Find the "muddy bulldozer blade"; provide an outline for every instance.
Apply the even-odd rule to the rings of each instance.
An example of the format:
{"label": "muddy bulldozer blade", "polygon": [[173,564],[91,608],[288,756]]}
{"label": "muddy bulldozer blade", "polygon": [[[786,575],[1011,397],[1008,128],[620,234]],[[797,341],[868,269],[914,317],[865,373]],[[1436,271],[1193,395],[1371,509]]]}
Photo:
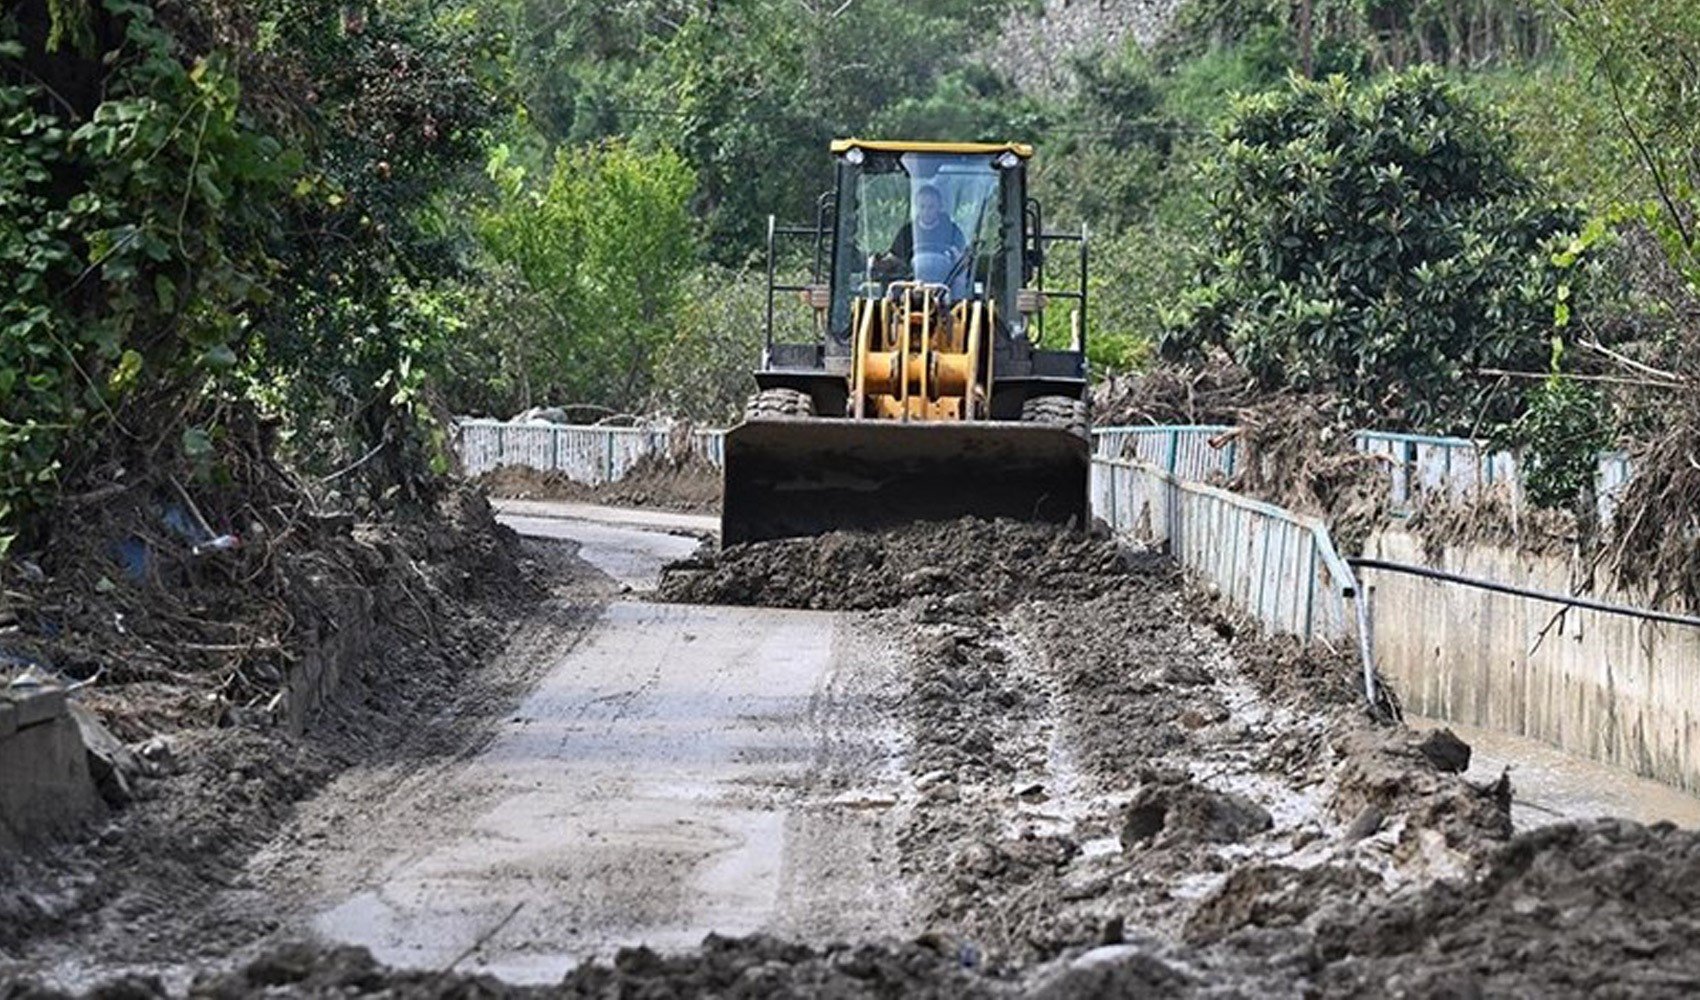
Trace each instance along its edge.
{"label": "muddy bulldozer blade", "polygon": [[872,529],[920,521],[949,520],[964,516],[995,517],[1087,526],[1089,450],[1086,440],[1059,428],[1016,423],[908,423],[815,419],[749,421],[730,430],[726,440],[722,522],[722,546],[777,538],[816,535],[839,529]]}

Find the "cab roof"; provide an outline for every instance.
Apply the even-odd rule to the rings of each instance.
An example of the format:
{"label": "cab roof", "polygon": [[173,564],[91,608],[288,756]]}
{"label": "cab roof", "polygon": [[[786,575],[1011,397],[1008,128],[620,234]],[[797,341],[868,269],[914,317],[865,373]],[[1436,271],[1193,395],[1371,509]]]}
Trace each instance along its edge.
{"label": "cab roof", "polygon": [[1029,143],[970,143],[892,140],[882,141],[848,138],[835,140],[831,144],[831,152],[835,155],[843,154],[852,148],[859,148],[871,152],[971,154],[994,154],[1010,152],[1023,159],[1030,158],[1035,150]]}

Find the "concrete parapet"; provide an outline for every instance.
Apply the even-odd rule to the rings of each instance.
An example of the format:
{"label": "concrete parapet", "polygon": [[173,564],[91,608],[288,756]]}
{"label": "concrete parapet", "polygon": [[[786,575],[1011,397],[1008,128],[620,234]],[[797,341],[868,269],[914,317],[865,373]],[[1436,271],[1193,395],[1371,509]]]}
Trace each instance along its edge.
{"label": "concrete parapet", "polygon": [[[1700,791],[1700,628],[1663,623],[1387,571],[1361,567],[1359,580],[1368,588],[1377,666],[1412,713],[1527,737],[1691,791]],[[1422,541],[1403,531],[1385,531],[1372,538],[1364,555],[1388,561],[1431,566],[1452,573],[1561,594],[1572,592],[1581,573],[1564,557],[1534,556],[1507,548],[1480,544],[1449,546],[1436,559],[1426,558]],[[1630,606],[1640,603],[1635,595],[1596,591],[1589,596]]]}
{"label": "concrete parapet", "polygon": [[64,832],[103,813],[105,807],[89,771],[88,755],[76,722],[70,716],[64,690],[50,687],[23,689],[0,688],[0,849],[8,849]]}

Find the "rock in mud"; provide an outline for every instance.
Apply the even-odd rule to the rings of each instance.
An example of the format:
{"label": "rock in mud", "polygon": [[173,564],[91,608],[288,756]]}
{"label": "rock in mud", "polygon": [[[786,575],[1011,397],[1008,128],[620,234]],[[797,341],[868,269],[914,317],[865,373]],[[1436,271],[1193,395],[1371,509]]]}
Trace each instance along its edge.
{"label": "rock in mud", "polygon": [[1449,773],[1462,773],[1468,770],[1471,757],[1471,747],[1449,729],[1443,728],[1429,732],[1417,746],[1418,751],[1438,770]]}
{"label": "rock in mud", "polygon": [[1427,739],[1402,727],[1354,731],[1337,742],[1336,749],[1343,761],[1331,803],[1334,814],[1343,822],[1353,822],[1373,808],[1389,823],[1401,817],[1405,823],[1400,838],[1400,852],[1405,858],[1422,852],[1421,840],[1433,837],[1465,862],[1484,855],[1512,835],[1509,778],[1482,788],[1440,768],[1425,750]]}
{"label": "rock in mud", "polygon": [[1251,836],[1271,829],[1273,822],[1267,810],[1244,796],[1210,790],[1189,781],[1176,783],[1157,783],[1142,785],[1126,809],[1121,834],[1123,850],[1132,850],[1154,842],[1160,837],[1166,842],[1184,841],[1224,844],[1241,842]]}

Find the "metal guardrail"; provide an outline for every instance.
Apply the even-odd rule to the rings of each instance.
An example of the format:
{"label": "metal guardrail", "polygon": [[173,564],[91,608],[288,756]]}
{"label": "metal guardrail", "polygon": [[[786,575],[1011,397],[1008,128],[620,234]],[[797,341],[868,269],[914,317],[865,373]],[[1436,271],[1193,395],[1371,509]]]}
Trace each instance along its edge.
{"label": "metal guardrail", "polygon": [[1323,523],[1232,492],[1183,479],[1148,462],[1098,455],[1092,461],[1090,486],[1094,512],[1116,531],[1148,543],[1164,545],[1177,563],[1214,585],[1223,598],[1273,633],[1294,635],[1308,642],[1323,640],[1355,643],[1363,669],[1362,685],[1368,706],[1380,706],[1371,648],[1367,611],[1351,566],[1338,554]]}
{"label": "metal guardrail", "polygon": [[1098,457],[1093,460],[1091,490],[1095,512],[1114,529],[1147,543],[1165,545],[1178,562],[1208,580],[1232,603],[1271,631],[1311,638],[1346,639],[1355,637],[1357,583],[1350,567],[1336,551],[1322,523],[1222,489],[1186,481],[1146,462]]}
{"label": "metal guardrail", "polygon": [[[541,423],[512,423],[490,420],[460,420],[456,426],[457,448],[465,474],[477,475],[508,465],[562,473],[573,481],[595,486],[622,479],[646,455],[670,453],[678,429],[666,427],[611,427]],[[690,451],[717,468],[724,459],[724,431],[693,428],[690,432]]]}
{"label": "metal guardrail", "polygon": [[1468,495],[1478,489],[1504,485],[1511,489],[1514,502],[1521,501],[1521,480],[1516,454],[1504,451],[1490,451],[1478,442],[1465,439],[1376,431],[1360,431],[1356,439],[1358,451],[1387,456],[1393,480],[1391,499],[1395,509],[1410,509],[1419,494],[1443,492],[1455,497]]}
{"label": "metal guardrail", "polygon": [[[1516,505],[1524,501],[1518,455],[1508,451],[1492,451],[1480,442],[1457,438],[1379,431],[1360,431],[1355,440],[1357,451],[1386,457],[1391,480],[1390,501],[1395,512],[1411,513],[1420,495],[1442,493],[1462,498],[1482,488],[1505,487]],[[1238,472],[1242,450],[1226,425],[1102,427],[1094,430],[1094,454],[1101,457],[1135,458],[1193,482],[1225,482]],[[1631,474],[1628,456],[1621,451],[1600,454],[1595,484],[1600,521],[1608,524]]]}
{"label": "metal guardrail", "polygon": [[1227,425],[1165,425],[1098,428],[1093,431],[1094,453],[1098,457],[1135,459],[1153,465],[1169,473],[1191,481],[1207,482],[1227,479],[1236,471],[1239,454],[1237,439],[1216,440],[1234,429]]}
{"label": "metal guardrail", "polygon": [[[619,479],[644,455],[668,450],[673,431],[665,427],[608,427],[468,419],[458,422],[459,451],[466,474],[477,475],[507,464],[563,473],[579,482],[596,485]],[[1355,437],[1358,451],[1386,456],[1391,479],[1391,500],[1394,511],[1409,514],[1421,494],[1443,491],[1459,498],[1483,487],[1505,486],[1516,503],[1523,498],[1518,456],[1465,439],[1364,430]],[[1238,471],[1243,451],[1228,425],[1098,427],[1093,431],[1094,457],[1139,460],[1188,482],[1225,483]],[[1633,471],[1625,452],[1601,453],[1596,487],[1601,523],[1608,523]],[[717,468],[724,456],[724,431],[715,429],[693,429],[691,450]]]}

